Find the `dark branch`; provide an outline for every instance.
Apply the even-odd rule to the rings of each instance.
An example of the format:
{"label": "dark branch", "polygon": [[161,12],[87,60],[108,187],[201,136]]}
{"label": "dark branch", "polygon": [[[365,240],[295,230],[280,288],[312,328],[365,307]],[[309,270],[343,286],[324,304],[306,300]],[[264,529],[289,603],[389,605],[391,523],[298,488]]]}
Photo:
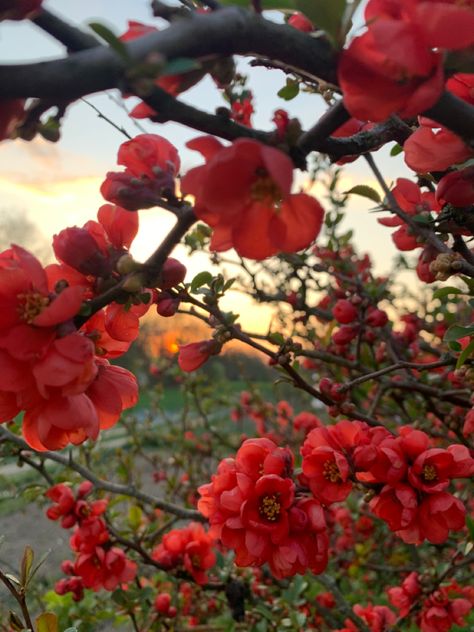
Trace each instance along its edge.
{"label": "dark branch", "polygon": [[63,44],[70,52],[78,52],[83,50],[100,46],[100,42],[92,35],[85,32],[71,25],[47,10],[42,8],[42,12],[32,20],[37,26]]}
{"label": "dark branch", "polygon": [[[165,30],[145,36],[127,44],[131,63],[145,60],[152,52],[161,54],[166,58],[186,57],[199,58],[237,54],[249,55],[258,54],[270,57],[306,71],[330,83],[336,83],[336,67],[335,54],[328,42],[321,38],[312,38],[286,25],[275,24],[244,9],[230,7],[208,14],[197,14],[172,24]],[[110,48],[100,47],[76,53],[64,59],[28,64],[0,66],[0,98],[36,97],[58,99],[72,99],[120,86],[129,62]]]}

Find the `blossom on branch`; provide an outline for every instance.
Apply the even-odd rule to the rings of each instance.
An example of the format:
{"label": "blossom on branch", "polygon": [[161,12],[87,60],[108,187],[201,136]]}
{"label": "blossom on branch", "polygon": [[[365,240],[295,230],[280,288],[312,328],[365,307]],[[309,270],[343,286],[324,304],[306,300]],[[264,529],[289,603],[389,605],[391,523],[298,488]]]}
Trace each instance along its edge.
{"label": "blossom on branch", "polygon": [[322,225],[324,212],[318,201],[305,193],[291,194],[293,167],[290,158],[280,151],[251,139],[239,139],[226,148],[216,138],[207,136],[198,138],[188,143],[188,147],[199,151],[207,161],[204,165],[191,169],[182,179],[182,191],[195,197],[195,214],[213,228],[211,248],[218,251],[223,251],[233,247],[241,256],[260,260],[280,252],[296,252],[309,246],[318,235]]}

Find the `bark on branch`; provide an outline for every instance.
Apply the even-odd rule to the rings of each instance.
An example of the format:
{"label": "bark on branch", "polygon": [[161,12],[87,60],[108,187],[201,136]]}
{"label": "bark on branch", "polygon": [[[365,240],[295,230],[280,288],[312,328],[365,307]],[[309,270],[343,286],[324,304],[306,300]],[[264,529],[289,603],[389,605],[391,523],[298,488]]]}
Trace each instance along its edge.
{"label": "bark on branch", "polygon": [[[208,14],[194,14],[189,18],[173,23],[167,29],[143,37],[127,44],[127,49],[131,62],[142,61],[151,53],[158,53],[169,59],[180,57],[203,58],[236,54],[249,55],[255,54],[268,56],[332,83],[336,83],[336,56],[328,41],[323,38],[312,38],[286,25],[275,24],[242,8],[230,7]],[[38,63],[0,66],[0,98],[15,98],[32,97],[58,99],[75,99],[85,95],[121,86],[127,67],[127,61],[109,47],[97,47],[70,55],[66,58]]]}

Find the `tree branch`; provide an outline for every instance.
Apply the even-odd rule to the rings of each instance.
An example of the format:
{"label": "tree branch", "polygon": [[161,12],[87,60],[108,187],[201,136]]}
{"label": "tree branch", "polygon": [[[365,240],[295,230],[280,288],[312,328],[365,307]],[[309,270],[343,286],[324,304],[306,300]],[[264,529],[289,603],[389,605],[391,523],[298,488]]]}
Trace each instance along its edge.
{"label": "tree branch", "polygon": [[64,59],[28,64],[19,64],[0,66],[0,98],[41,97],[55,100],[75,99],[92,93],[120,87],[130,63],[145,60],[152,53],[158,53],[169,59],[179,57],[202,58],[218,56],[261,54],[278,60],[311,73],[330,83],[336,83],[336,67],[335,54],[329,43],[324,38],[312,38],[286,25],[275,24],[249,11],[234,6],[207,14],[193,14],[190,18],[177,21],[164,30],[145,36],[125,44],[130,58],[125,60],[109,47],[97,47],[73,54]]}
{"label": "tree branch", "polygon": [[[134,498],[142,502],[184,519],[189,519],[202,522],[206,522],[206,518],[198,511],[181,507],[157,497],[147,494],[136,489],[132,486],[128,486],[101,479],[94,475],[90,470],[76,462],[71,458],[56,452],[45,451],[40,453],[41,457],[58,463],[65,467],[73,470],[92,483],[96,488],[116,494],[122,495]],[[22,449],[30,452],[34,452],[26,442],[3,426],[0,426],[0,436],[5,438]]]}

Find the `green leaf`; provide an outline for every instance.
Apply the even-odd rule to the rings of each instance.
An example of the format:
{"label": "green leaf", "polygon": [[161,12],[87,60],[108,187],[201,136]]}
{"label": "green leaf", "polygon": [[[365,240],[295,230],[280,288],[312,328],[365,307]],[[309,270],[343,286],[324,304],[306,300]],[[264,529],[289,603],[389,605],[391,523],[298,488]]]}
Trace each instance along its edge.
{"label": "green leaf", "polygon": [[174,75],[186,73],[201,68],[201,64],[197,61],[191,58],[176,58],[165,64],[163,68],[160,73],[161,76]]}
{"label": "green leaf", "polygon": [[130,58],[127,49],[125,45],[108,27],[101,23],[95,22],[89,23],[89,27],[102,39],[116,52],[126,61],[130,61]]}
{"label": "green leaf", "polygon": [[440,299],[451,294],[463,294],[463,292],[458,288],[449,286],[447,287],[441,287],[434,291],[432,299]]}
{"label": "green leaf", "polygon": [[286,85],[278,91],[277,95],[287,101],[291,100],[296,97],[299,93],[299,82],[289,78],[286,81]]}
{"label": "green leaf", "polygon": [[390,156],[392,156],[393,157],[398,155],[403,152],[403,148],[400,144],[396,143],[393,146],[390,151]]}
{"label": "green leaf", "polygon": [[10,611],[9,614],[9,624],[13,631],[16,632],[22,632],[24,629],[23,623],[15,613],[16,612]]}
{"label": "green leaf", "polygon": [[474,519],[467,515],[466,518],[466,523],[469,533],[470,538],[474,543]]}
{"label": "green leaf", "polygon": [[21,562],[21,567],[20,578],[21,584],[24,588],[27,585],[30,575],[34,558],[34,552],[31,546],[27,545],[24,550],[23,556]]}
{"label": "green leaf", "polygon": [[371,187],[367,185],[356,185],[349,190],[344,192],[345,195],[354,194],[367,198],[377,203],[381,203],[381,198],[379,194],[376,190]]}
{"label": "green leaf", "polygon": [[456,365],[456,369],[459,369],[467,360],[472,354],[474,351],[474,339],[470,341],[470,342],[461,353],[459,357],[458,358]]}
{"label": "green leaf", "polygon": [[[263,10],[280,9],[296,9],[294,0],[261,0],[261,5]],[[222,0],[221,3],[223,5],[227,5],[247,7],[251,5],[251,0]]]}
{"label": "green leaf", "polygon": [[449,327],[444,336],[444,340],[447,342],[454,341],[458,340],[464,337],[474,335],[474,326],[467,327],[463,327],[458,325],[453,325]]}
{"label": "green leaf", "polygon": [[296,0],[295,3],[297,9],[302,12],[312,21],[316,28],[324,31],[336,45],[339,44],[340,35],[347,3],[346,0]]}
{"label": "green leaf", "polygon": [[132,505],[129,510],[128,515],[128,521],[130,526],[133,530],[137,530],[140,527],[142,519],[142,512],[141,508],[136,505]]}
{"label": "green leaf", "polygon": [[50,612],[45,612],[40,615],[36,619],[37,632],[58,632],[58,621],[57,617],[54,613]]}
{"label": "green leaf", "polygon": [[213,277],[211,273],[207,271],[202,271],[196,275],[193,279],[191,283],[191,291],[194,292],[202,286],[205,285],[209,285],[212,281]]}

